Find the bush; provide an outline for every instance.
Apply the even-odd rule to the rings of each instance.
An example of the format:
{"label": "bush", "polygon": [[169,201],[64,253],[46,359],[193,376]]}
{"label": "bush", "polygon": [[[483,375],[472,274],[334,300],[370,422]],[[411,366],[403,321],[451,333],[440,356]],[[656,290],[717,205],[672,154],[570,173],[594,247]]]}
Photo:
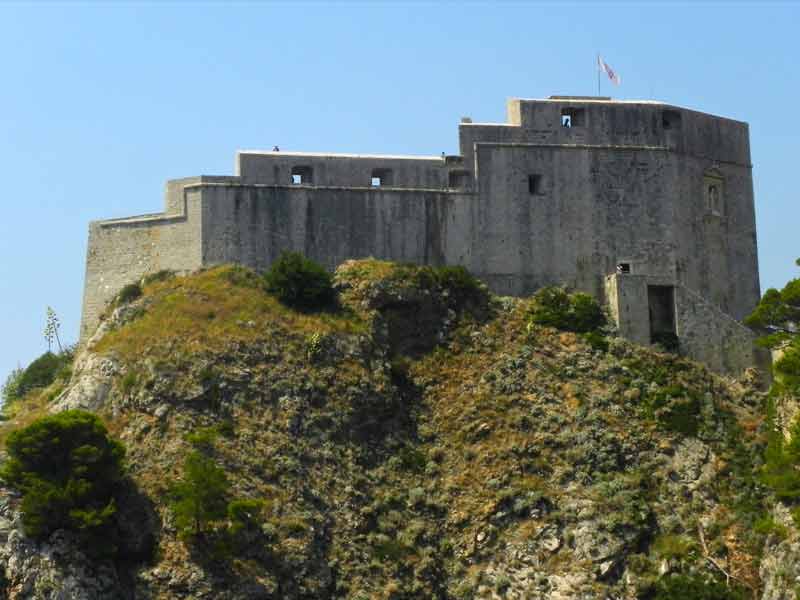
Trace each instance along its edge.
{"label": "bush", "polygon": [[652,337],[653,343],[658,344],[664,348],[667,352],[678,353],[680,346],[679,337],[674,332],[655,332]]}
{"label": "bush", "polygon": [[800,418],[796,418],[790,428],[789,442],[785,440],[783,432],[774,425],[775,419],[774,401],[770,401],[768,408],[768,420],[771,426],[765,456],[765,462],[762,468],[761,478],[764,483],[772,489],[778,499],[789,502],[800,500],[800,455]]}
{"label": "bush", "polygon": [[462,265],[433,267],[427,266],[419,267],[416,273],[416,283],[421,287],[429,287],[437,286],[450,294],[456,304],[460,305],[468,301],[481,301],[486,299],[486,294],[479,280],[475,277]]}
{"label": "bush", "polygon": [[335,302],[335,292],[332,285],[332,276],[319,264],[306,258],[302,254],[294,252],[283,252],[264,276],[267,291],[275,296],[283,303],[291,307],[302,310],[317,310],[332,306]]}
{"label": "bush", "polygon": [[561,330],[579,333],[587,333],[596,331],[607,323],[602,308],[596,300],[587,294],[579,292],[570,294],[564,289],[559,287],[546,287],[539,290],[534,296],[535,305],[531,312],[531,322],[541,325],[553,327]]}
{"label": "bush", "polygon": [[142,289],[140,283],[131,283],[122,288],[117,296],[117,304],[121,305],[130,303],[142,296]]}
{"label": "bush", "polygon": [[741,591],[729,588],[722,584],[715,581],[707,581],[699,576],[673,575],[661,579],[656,585],[656,590],[652,600],[744,600],[745,596]]}
{"label": "bush", "polygon": [[35,360],[23,371],[18,380],[15,395],[16,398],[20,398],[33,389],[46,387],[52,383],[63,369],[72,359],[72,354],[67,354],[57,355],[48,351]]}
{"label": "bush", "polygon": [[92,551],[107,551],[111,542],[111,520],[115,512],[114,494],[123,476],[124,447],[117,441],[109,438],[106,428],[96,415],[81,410],[72,410],[39,419],[23,429],[11,433],[6,444],[9,457],[0,471],[0,476],[7,484],[20,490],[23,495],[21,507],[25,531],[30,536],[41,540],[55,530],[64,528],[79,533]]}
{"label": "bush", "polygon": [[166,281],[172,279],[175,275],[175,271],[167,269],[165,269],[146,275],[142,280],[142,285],[148,285],[154,283]]}
{"label": "bush", "polygon": [[230,524],[230,532],[233,536],[248,532],[255,532],[259,531],[264,519],[262,515],[265,505],[262,500],[238,499],[230,502],[227,507],[227,514]]}
{"label": "bush", "polygon": [[227,511],[226,501],[230,484],[224,471],[216,465],[212,458],[197,450],[190,453],[184,462],[182,479],[170,489],[171,502],[170,506],[175,516],[177,528],[183,536],[203,536],[208,530],[211,522],[225,518]]}
{"label": "bush", "polygon": [[4,405],[14,400],[18,399],[21,395],[19,392],[20,386],[20,381],[24,372],[22,368],[18,368],[13,370],[8,376],[5,382],[0,389],[0,400]]}

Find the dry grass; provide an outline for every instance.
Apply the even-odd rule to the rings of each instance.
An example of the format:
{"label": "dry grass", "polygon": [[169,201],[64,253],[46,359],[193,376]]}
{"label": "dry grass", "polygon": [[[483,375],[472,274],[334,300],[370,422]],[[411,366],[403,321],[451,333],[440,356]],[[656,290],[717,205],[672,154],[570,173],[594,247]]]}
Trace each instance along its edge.
{"label": "dry grass", "polygon": [[174,278],[147,285],[144,290],[143,306],[147,307],[143,315],[122,327],[108,334],[92,348],[99,353],[115,350],[123,359],[132,360],[138,358],[146,351],[151,354],[168,344],[170,353],[181,352],[193,353],[206,350],[220,350],[234,342],[252,343],[264,338],[276,327],[288,329],[298,334],[362,333],[367,327],[356,315],[346,312],[301,313],[284,306],[257,285],[243,283],[237,276],[241,271],[240,267],[223,266],[188,276]]}
{"label": "dry grass", "polygon": [[8,437],[13,431],[26,427],[38,419],[47,415],[49,405],[53,397],[63,386],[63,382],[57,382],[46,388],[33,390],[21,399],[15,400],[9,408],[3,411],[8,420],[0,422],[0,448],[4,448]]}

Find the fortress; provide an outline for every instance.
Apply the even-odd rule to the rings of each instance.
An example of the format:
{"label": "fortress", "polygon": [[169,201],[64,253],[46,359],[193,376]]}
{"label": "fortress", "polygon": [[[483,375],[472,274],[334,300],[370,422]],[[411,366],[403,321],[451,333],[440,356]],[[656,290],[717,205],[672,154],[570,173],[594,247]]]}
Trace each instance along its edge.
{"label": "fortress", "polygon": [[459,155],[401,156],[238,151],[234,176],[204,176],[168,181],[164,213],[90,223],[81,332],[82,342],[91,335],[107,302],[126,284],[164,268],[183,272],[229,261],[264,270],[284,250],[297,250],[332,269],[347,258],[372,257],[417,263],[463,265],[501,295],[528,295],[544,285],[563,284],[588,292],[607,303],[622,335],[641,344],[676,335],[682,353],[704,362],[717,371],[734,373],[757,362],[750,332],[738,322],[756,306],[760,293],[748,125],[744,123],[652,101],[621,101],[603,97],[552,96],[542,100],[510,99],[506,124],[474,123],[464,117],[459,127]]}

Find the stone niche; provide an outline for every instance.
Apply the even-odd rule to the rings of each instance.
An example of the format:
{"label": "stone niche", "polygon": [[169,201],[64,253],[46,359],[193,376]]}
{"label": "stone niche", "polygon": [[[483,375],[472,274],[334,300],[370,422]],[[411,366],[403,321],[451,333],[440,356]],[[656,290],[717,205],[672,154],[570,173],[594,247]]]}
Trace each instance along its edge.
{"label": "stone niche", "polygon": [[703,180],[703,196],[705,203],[705,212],[710,215],[717,216],[723,216],[725,212],[724,178],[719,170],[715,168],[711,168],[704,173]]}

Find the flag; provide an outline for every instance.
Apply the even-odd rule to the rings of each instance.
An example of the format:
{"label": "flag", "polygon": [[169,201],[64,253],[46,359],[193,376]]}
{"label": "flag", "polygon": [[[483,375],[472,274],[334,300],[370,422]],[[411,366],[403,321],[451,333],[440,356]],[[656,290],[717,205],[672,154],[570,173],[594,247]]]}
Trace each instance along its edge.
{"label": "flag", "polygon": [[618,74],[598,55],[598,66],[601,71],[605,72],[609,79],[616,85],[620,85],[621,80]]}

